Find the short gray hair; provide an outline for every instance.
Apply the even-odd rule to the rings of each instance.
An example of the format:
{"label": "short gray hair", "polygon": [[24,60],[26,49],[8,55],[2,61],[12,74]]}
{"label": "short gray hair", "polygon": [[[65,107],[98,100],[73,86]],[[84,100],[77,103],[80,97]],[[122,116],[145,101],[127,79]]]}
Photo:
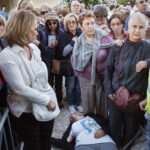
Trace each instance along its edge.
{"label": "short gray hair", "polygon": [[132,23],[133,22],[136,20],[141,20],[144,24],[144,28],[147,29],[148,25],[148,21],[146,16],[143,14],[139,12],[135,12],[137,13],[132,14],[129,19],[128,25],[129,27]]}

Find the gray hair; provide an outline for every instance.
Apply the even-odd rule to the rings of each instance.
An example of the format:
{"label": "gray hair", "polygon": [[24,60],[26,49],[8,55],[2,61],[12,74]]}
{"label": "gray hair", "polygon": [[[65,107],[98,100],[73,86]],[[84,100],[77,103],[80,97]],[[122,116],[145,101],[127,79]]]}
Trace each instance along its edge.
{"label": "gray hair", "polygon": [[132,23],[133,22],[136,20],[139,20],[143,22],[145,30],[146,28],[147,30],[148,25],[148,21],[146,16],[143,14],[139,12],[135,12],[137,13],[132,14],[130,17],[128,24],[129,27]]}

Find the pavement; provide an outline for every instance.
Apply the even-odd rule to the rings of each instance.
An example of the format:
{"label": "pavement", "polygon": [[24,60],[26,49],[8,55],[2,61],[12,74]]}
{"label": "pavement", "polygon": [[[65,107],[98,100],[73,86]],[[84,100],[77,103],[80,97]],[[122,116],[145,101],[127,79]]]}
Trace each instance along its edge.
{"label": "pavement", "polygon": [[[70,114],[68,110],[68,105],[66,101],[64,101],[64,108],[61,109],[61,113],[60,114],[55,120],[54,127],[52,135],[52,137],[59,138],[61,138],[63,134],[67,128],[69,124],[69,118]],[[138,136],[135,140],[133,144],[133,145],[130,150],[146,150],[146,135],[142,134]],[[52,147],[52,150],[62,150],[55,147]],[[127,150],[129,150],[128,148]]]}

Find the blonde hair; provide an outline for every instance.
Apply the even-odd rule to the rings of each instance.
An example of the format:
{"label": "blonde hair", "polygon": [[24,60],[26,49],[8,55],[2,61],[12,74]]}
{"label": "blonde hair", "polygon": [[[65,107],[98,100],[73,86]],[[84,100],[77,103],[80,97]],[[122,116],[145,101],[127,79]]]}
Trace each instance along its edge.
{"label": "blonde hair", "polygon": [[15,12],[12,16],[8,21],[6,24],[4,35],[4,37],[10,47],[11,47],[15,44],[17,44],[21,46],[23,46],[28,45],[29,41],[28,43],[27,35],[31,28],[35,22],[36,20],[35,15],[31,12],[26,10],[23,10]]}
{"label": "blonde hair", "polygon": [[1,23],[4,27],[5,25],[5,21],[3,16],[1,14],[0,16],[0,25]]}
{"label": "blonde hair", "polygon": [[78,16],[77,15],[73,13],[70,13],[66,15],[64,19],[64,27],[67,31],[68,29],[68,28],[67,24],[71,17],[74,17],[77,23],[77,26],[79,26]]}
{"label": "blonde hair", "polygon": [[33,10],[34,9],[32,4],[30,0],[20,0],[19,4],[18,2],[17,10]]}

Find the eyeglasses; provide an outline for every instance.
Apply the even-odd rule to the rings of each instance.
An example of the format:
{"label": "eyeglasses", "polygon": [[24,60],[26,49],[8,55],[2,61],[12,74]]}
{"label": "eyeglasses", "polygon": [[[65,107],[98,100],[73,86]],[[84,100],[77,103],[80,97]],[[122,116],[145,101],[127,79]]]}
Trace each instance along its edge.
{"label": "eyeglasses", "polygon": [[45,15],[48,11],[43,11],[42,10],[41,15]]}
{"label": "eyeglasses", "polygon": [[51,26],[52,25],[56,25],[58,23],[56,22],[47,22],[47,25]]}
{"label": "eyeglasses", "polygon": [[80,7],[80,5],[71,5],[74,7]]}
{"label": "eyeglasses", "polygon": [[76,24],[76,21],[71,21],[73,22],[70,21],[66,23],[70,25],[73,24],[73,25]]}
{"label": "eyeglasses", "polygon": [[109,25],[114,27],[116,24],[116,26],[120,26],[122,24],[120,23],[115,23],[117,24],[114,23]]}
{"label": "eyeglasses", "polygon": [[145,1],[147,4],[148,0],[142,0],[138,2],[140,3],[138,4],[143,4]]}

